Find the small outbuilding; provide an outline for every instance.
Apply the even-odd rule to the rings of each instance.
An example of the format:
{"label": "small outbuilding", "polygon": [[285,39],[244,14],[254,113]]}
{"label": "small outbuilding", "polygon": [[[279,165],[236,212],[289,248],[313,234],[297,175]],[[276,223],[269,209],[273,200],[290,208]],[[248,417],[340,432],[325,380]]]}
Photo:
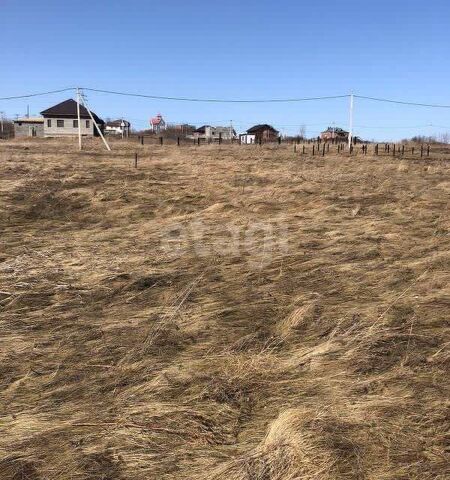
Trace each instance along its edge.
{"label": "small outbuilding", "polygon": [[[44,137],[55,137],[74,136],[78,135],[78,126],[77,103],[74,99],[69,99],[41,112],[44,118]],[[81,133],[84,136],[99,136],[98,132],[94,125],[87,109],[82,105],[80,105]],[[104,128],[104,121],[91,111],[92,116],[103,133]]]}
{"label": "small outbuilding", "polygon": [[44,117],[21,117],[14,120],[14,133],[15,137],[44,137]]}

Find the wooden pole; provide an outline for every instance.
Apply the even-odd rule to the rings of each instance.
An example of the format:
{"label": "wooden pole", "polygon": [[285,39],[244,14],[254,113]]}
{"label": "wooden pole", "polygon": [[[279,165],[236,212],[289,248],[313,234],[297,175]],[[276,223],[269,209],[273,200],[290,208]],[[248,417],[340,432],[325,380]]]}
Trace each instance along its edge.
{"label": "wooden pole", "polygon": [[104,144],[108,151],[112,150],[111,149],[102,132],[100,128],[94,118],[83,97],[84,96],[81,96],[81,100],[89,115],[101,138]]}
{"label": "wooden pole", "polygon": [[138,168],[138,153],[135,153],[134,166],[136,168]]}
{"label": "wooden pole", "polygon": [[80,108],[80,90],[77,86],[77,112],[78,132],[78,137],[79,149],[81,152],[82,148],[82,144],[81,127]]}

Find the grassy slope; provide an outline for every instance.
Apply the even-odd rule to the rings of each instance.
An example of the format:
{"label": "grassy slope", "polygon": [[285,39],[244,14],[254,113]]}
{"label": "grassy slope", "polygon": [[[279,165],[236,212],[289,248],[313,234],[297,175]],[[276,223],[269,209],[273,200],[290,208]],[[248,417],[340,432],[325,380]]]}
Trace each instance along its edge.
{"label": "grassy slope", "polygon": [[[387,157],[302,157],[285,148],[229,147],[170,147],[117,145],[111,155],[90,153],[64,155],[74,147],[49,140],[0,144],[0,479],[204,479],[237,480],[446,478],[444,451],[448,350],[445,323],[450,303],[448,241],[449,152],[443,150],[425,161]],[[134,148],[141,150],[140,169],[131,168]],[[260,230],[270,228],[275,244],[264,243]],[[238,248],[229,247],[234,234]]]}

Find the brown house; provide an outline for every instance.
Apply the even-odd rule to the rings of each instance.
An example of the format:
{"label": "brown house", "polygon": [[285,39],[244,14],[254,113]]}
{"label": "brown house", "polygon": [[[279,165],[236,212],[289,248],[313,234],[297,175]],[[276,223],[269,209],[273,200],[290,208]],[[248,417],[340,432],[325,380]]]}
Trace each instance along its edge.
{"label": "brown house", "polygon": [[332,127],[328,127],[325,131],[321,132],[320,138],[325,141],[348,141],[349,132],[346,131],[340,128]]}
{"label": "brown house", "polygon": [[277,140],[279,132],[270,125],[266,124],[260,124],[254,126],[247,130],[247,135],[254,135],[254,139],[255,143],[264,142],[274,142]]}

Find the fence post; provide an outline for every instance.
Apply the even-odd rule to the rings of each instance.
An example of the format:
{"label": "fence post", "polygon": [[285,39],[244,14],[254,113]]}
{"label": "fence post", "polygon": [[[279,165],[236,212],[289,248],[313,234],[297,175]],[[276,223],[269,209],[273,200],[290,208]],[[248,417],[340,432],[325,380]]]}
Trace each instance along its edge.
{"label": "fence post", "polygon": [[413,146],[411,151],[412,155],[414,155],[414,148]]}
{"label": "fence post", "polygon": [[402,157],[404,155],[405,147],[406,146],[402,145]]}
{"label": "fence post", "polygon": [[420,156],[423,157],[423,145],[421,145],[421,151]]}
{"label": "fence post", "polygon": [[325,156],[325,150],[326,146],[324,142],[323,144],[322,151],[322,156]]}
{"label": "fence post", "polygon": [[294,144],[294,152],[295,154],[297,150],[297,146],[295,142]]}
{"label": "fence post", "polygon": [[144,145],[144,136],[141,136],[141,145]]}
{"label": "fence post", "polygon": [[278,139],[278,143],[280,146],[281,142],[281,136],[279,136]]}
{"label": "fence post", "polygon": [[315,154],[315,146],[313,143],[312,152],[313,157]]}
{"label": "fence post", "polygon": [[430,154],[430,145],[427,145],[427,158]]}
{"label": "fence post", "polygon": [[397,145],[393,144],[393,156],[395,156],[396,150],[396,146]]}
{"label": "fence post", "polygon": [[138,155],[139,154],[135,153],[134,166],[136,168],[138,168]]}
{"label": "fence post", "polygon": [[350,156],[353,152],[353,148],[354,150],[353,142],[350,146]]}
{"label": "fence post", "polygon": [[302,152],[302,154],[305,154],[305,145],[303,145]]}
{"label": "fence post", "polygon": [[219,144],[223,143],[222,142],[222,132],[219,132]]}
{"label": "fence post", "polygon": [[180,143],[180,137],[177,137],[177,144],[179,147]]}
{"label": "fence post", "polygon": [[159,138],[160,142],[161,147],[163,144],[163,138],[162,136]]}

